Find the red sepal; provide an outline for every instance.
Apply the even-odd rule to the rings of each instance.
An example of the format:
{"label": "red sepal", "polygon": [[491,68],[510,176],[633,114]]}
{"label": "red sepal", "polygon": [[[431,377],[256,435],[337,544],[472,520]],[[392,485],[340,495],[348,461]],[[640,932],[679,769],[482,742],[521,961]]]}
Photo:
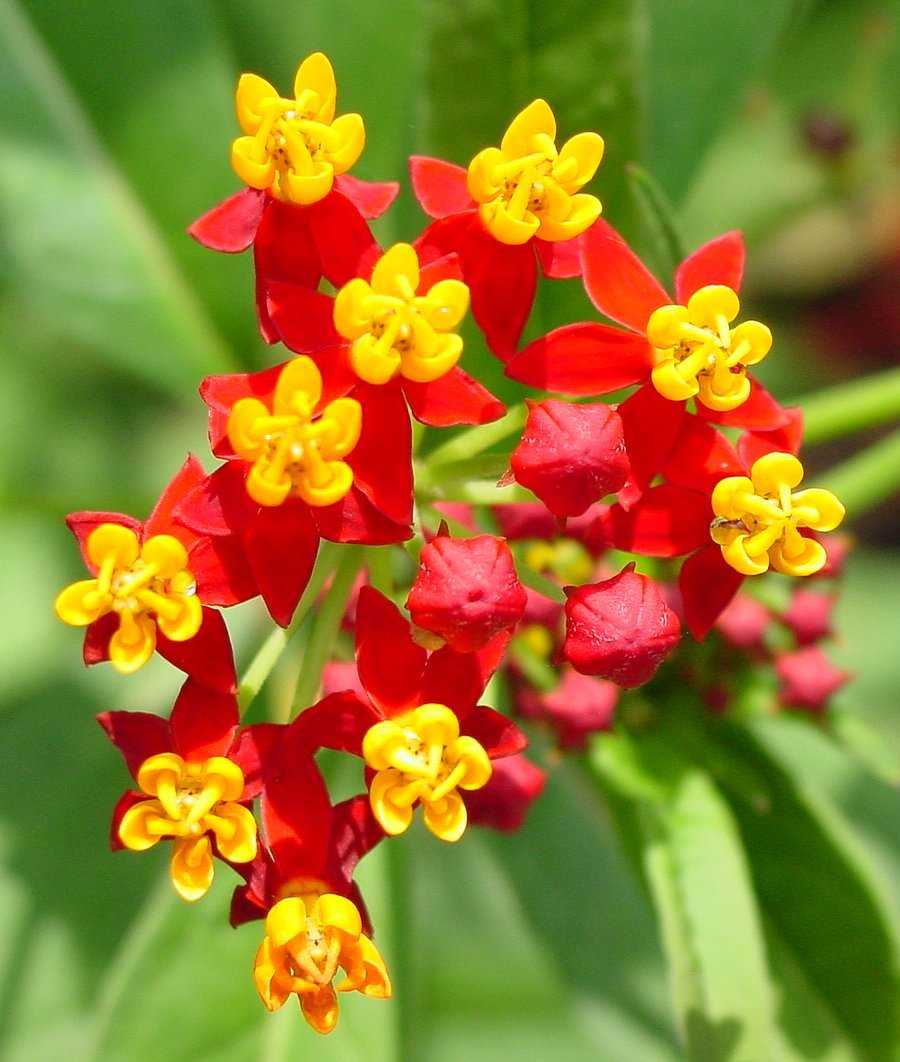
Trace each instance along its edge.
{"label": "red sepal", "polygon": [[528,741],[521,729],[508,717],[490,707],[476,706],[467,714],[461,727],[461,733],[472,737],[480,743],[492,760],[520,753],[527,747]]}
{"label": "red sepal", "polygon": [[423,211],[432,218],[438,219],[476,209],[467,187],[467,173],[464,168],[437,158],[422,156],[411,156],[409,160],[410,177],[414,193]]}
{"label": "red sepal", "polygon": [[137,778],[138,769],[148,757],[173,750],[173,743],[168,721],[155,714],[141,711],[112,711],[98,714],[96,718],[110,740],[120,752],[132,777]]}
{"label": "red sepal", "polygon": [[692,294],[703,287],[711,285],[724,285],[739,293],[741,287],[746,255],[744,240],[741,231],[733,230],[707,242],[686,258],[677,268],[675,278],[676,299],[679,304],[685,305]]}
{"label": "red sepal", "polygon": [[734,597],[742,583],[744,577],[724,561],[719,545],[710,542],[685,561],[679,575],[679,586],[682,597],[686,625],[696,640],[703,640],[719,616]]}
{"label": "red sepal", "polygon": [[187,230],[188,234],[204,247],[227,253],[239,253],[244,251],[253,243],[260,225],[267,202],[266,193],[250,188],[244,188],[217,205],[197,219]]}
{"label": "red sepal", "polygon": [[395,200],[400,190],[399,182],[375,182],[363,180],[348,174],[336,176],[334,183],[335,188],[354,205],[363,217],[370,220],[382,216]]}
{"label": "red sepal", "polygon": [[289,624],[301,595],[306,587],[314,566],[319,543],[317,528],[308,506],[293,498],[278,507],[261,507],[257,516],[243,534],[242,541],[254,578],[271,616],[280,625],[285,627]]}
{"label": "red sepal", "polygon": [[583,237],[582,254],[583,279],[587,295],[602,314],[644,335],[649,317],[655,309],[671,303],[670,297],[617,232],[601,218],[596,221]]}
{"label": "red sepal", "polygon": [[618,549],[653,557],[673,557],[691,552],[708,541],[712,511],[708,495],[674,485],[665,484],[648,490],[638,502],[628,511],[619,505],[612,506],[606,516],[604,523],[611,543]]}
{"label": "red sepal", "polygon": [[236,675],[230,640],[224,620],[218,611],[204,606],[202,623],[196,635],[186,641],[180,642],[171,641],[157,630],[157,651],[172,664],[199,682],[216,690],[233,691],[236,687]]}
{"label": "red sepal", "polygon": [[408,380],[402,380],[403,390],[413,415],[418,421],[432,427],[447,427],[459,425],[481,425],[498,419],[506,413],[505,405],[470,375],[457,366],[438,379],[428,383],[419,383]]}
{"label": "red sepal", "polygon": [[414,706],[421,689],[427,656],[426,651],[413,642],[409,624],[394,604],[373,588],[365,586],[360,591],[357,609],[356,632],[356,648],[357,666],[361,682],[376,705],[390,715]]}
{"label": "red sepal", "polygon": [[185,760],[201,760],[214,756],[227,756],[237,731],[239,716],[237,701],[233,693],[208,688],[190,676],[182,687],[173,706],[170,721],[172,749]]}
{"label": "red sepal", "polygon": [[566,240],[554,242],[536,239],[534,243],[539,264],[545,276],[556,279],[567,279],[580,276],[582,271],[581,250],[583,239],[583,235]]}

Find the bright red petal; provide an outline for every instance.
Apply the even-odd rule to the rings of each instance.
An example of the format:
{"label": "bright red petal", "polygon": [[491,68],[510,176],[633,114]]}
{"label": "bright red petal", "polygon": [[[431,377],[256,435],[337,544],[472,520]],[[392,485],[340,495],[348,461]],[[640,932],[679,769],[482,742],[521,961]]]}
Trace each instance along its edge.
{"label": "bright red petal", "polygon": [[147,538],[160,534],[173,534],[177,537],[183,533],[183,529],[174,526],[173,512],[180,501],[204,479],[206,474],[198,459],[190,454],[183,465],[164,489],[150,515],[144,524],[143,537]]}
{"label": "bright red petal", "polygon": [[426,651],[412,640],[410,625],[394,604],[374,589],[364,585],[360,592],[357,610],[356,635],[356,655],[359,678],[372,700],[389,715],[418,705],[427,656]]}
{"label": "bright red petal", "polygon": [[201,683],[217,690],[232,691],[236,688],[236,676],[230,640],[224,620],[218,611],[204,607],[202,625],[195,637],[183,642],[174,642],[157,632],[157,651],[172,664]]}
{"label": "bright red petal", "polygon": [[280,374],[286,362],[258,372],[208,376],[200,383],[199,394],[209,410],[209,440],[213,453],[220,458],[232,458],[236,456],[227,436],[227,426],[232,408],[237,401],[246,397],[255,397],[267,403],[271,400]]}
{"label": "bright red petal", "polygon": [[260,508],[247,494],[245,483],[248,467],[245,463],[237,461],[227,461],[203,480],[179,502],[174,511],[175,519],[190,529],[204,535],[229,536],[240,533],[252,523]]}
{"label": "bright red petal", "polygon": [[643,386],[624,402],[618,410],[623,422],[626,446],[631,466],[630,490],[626,487],[633,502],[646,488],[665,464],[674,446],[686,415],[684,403],[672,401],[661,396],[649,382]]}
{"label": "bright red petal", "polygon": [[719,481],[728,476],[743,475],[744,468],[735,450],[724,436],[709,424],[691,415],[685,415],[680,433],[663,470],[664,476],[670,483],[709,495]]}
{"label": "bright red petal", "polygon": [[679,304],[685,305],[692,294],[701,288],[710,285],[724,285],[740,292],[746,255],[742,232],[734,230],[714,239],[703,245],[686,258],[678,267],[675,278],[676,298]]}
{"label": "bright red petal", "polygon": [[208,688],[193,678],[189,678],[182,687],[174,704],[171,715],[172,748],[186,760],[202,760],[212,756],[227,756],[238,728],[239,716],[237,701],[233,693]]}
{"label": "bright red petal", "polygon": [[769,431],[786,427],[791,419],[789,412],[767,391],[755,379],[751,378],[751,389],[749,397],[742,405],[731,411],[719,412],[710,409],[701,403],[697,403],[697,415],[706,420],[726,427],[740,427],[760,431]]}
{"label": "bright red petal", "polygon": [[458,366],[431,383],[419,383],[403,380],[403,389],[413,414],[418,421],[433,427],[446,427],[464,424],[471,425],[485,424],[498,419],[505,414],[507,408],[484,387]]}
{"label": "bright red petal", "polygon": [[254,799],[260,792],[268,765],[277,750],[286,728],[283,724],[263,723],[245,727],[238,733],[235,741],[228,753],[228,757],[240,766],[244,775],[245,785],[243,799]]}
{"label": "bright red petal", "polygon": [[360,860],[386,836],[373,814],[368,795],[362,794],[339,803],[334,807],[329,848],[330,852],[328,881],[344,881],[348,885],[347,893],[359,909],[365,923],[369,919],[357,887],[351,883],[352,874]]}
{"label": "bright red petal", "polygon": [[538,239],[534,241],[539,263],[544,274],[549,278],[562,279],[573,278],[581,275],[582,269],[582,260],[581,260],[583,236],[579,236],[568,240],[556,242],[550,242]]}
{"label": "bright red petal", "polygon": [[803,437],[803,415],[801,407],[787,407],[784,411],[788,419],[784,427],[771,431],[747,432],[740,437],[737,446],[737,453],[748,470],[759,457],[772,452],[782,452],[799,453]]}
{"label": "bright red petal", "polygon": [[100,713],[96,719],[121,754],[131,774],[135,778],[142,763],[151,756],[173,750],[172,738],[168,721],[152,713],[137,711],[115,711]]}
{"label": "bright red petal", "polygon": [[77,540],[85,565],[92,574],[96,574],[96,567],[91,563],[86,550],[86,542],[92,531],[102,524],[107,523],[117,524],[130,528],[140,538],[143,532],[143,525],[137,520],[124,514],[104,511],[83,511],[68,514],[65,519],[68,527]]}
{"label": "bright red petal", "polygon": [[289,349],[297,353],[309,353],[343,343],[342,338],[334,327],[333,314],[334,298],[330,295],[297,285],[274,282],[269,285],[267,305],[269,316],[281,339]]}
{"label": "bright red petal", "polygon": [[371,704],[366,703],[351,691],[340,691],[326,697],[314,705],[303,710],[291,726],[313,755],[323,748],[345,752],[358,756],[362,756],[362,742],[366,733],[381,717]]}
{"label": "bright red petal", "polygon": [[371,258],[377,244],[363,216],[355,205],[337,190],[333,190],[330,194],[317,203],[307,208],[310,229],[318,255],[322,273],[336,287],[341,287],[354,277],[361,275],[362,264]]}
{"label": "bright red petal", "polygon": [[385,213],[399,194],[400,186],[398,182],[373,182],[360,179],[348,174],[335,177],[335,188],[353,204],[365,219],[375,219]]}
{"label": "bright red petal", "polygon": [[437,219],[474,209],[474,204],[467,188],[467,174],[464,168],[437,158],[421,156],[411,156],[409,160],[410,176],[414,193],[422,209],[428,216]]}
{"label": "bright red petal", "polygon": [[204,604],[227,607],[249,600],[259,594],[259,589],[243,548],[236,536],[204,536],[199,538],[189,552],[188,566],[195,578],[198,596]]}
{"label": "bright red petal", "polygon": [[267,202],[265,193],[249,188],[245,188],[222,202],[196,220],[188,229],[188,234],[205,247],[227,253],[238,253],[247,249],[255,239]]}
{"label": "bright red petal", "polygon": [[430,654],[424,673],[422,693],[423,703],[439,703],[450,707],[462,721],[472,711],[483,692],[489,677],[485,672],[477,653],[459,653],[446,646]]}
{"label": "bright red petal", "polygon": [[353,470],[355,483],[376,509],[398,524],[409,524],[412,519],[413,490],[412,453],[412,436],[408,409],[399,382],[393,381],[382,386],[374,386],[360,382],[354,391],[354,397],[361,403],[363,412],[362,431],[359,442],[346,459]]}
{"label": "bright red petal", "polygon": [[360,489],[355,486],[341,501],[333,505],[315,509],[312,514],[322,537],[334,542],[373,545],[383,545],[404,541],[412,536],[412,528],[407,524],[398,524],[376,509]]}
{"label": "bright red petal", "polygon": [[728,565],[722,556],[720,547],[712,542],[685,560],[679,576],[679,586],[683,601],[685,622],[695,639],[702,640],[737,592],[744,577]]}
{"label": "bright red petal", "polygon": [[275,342],[278,337],[269,318],[266,303],[269,285],[277,280],[316,289],[323,271],[316,243],[309,228],[308,208],[270,199],[254,243],[254,257],[256,277],[256,299],[260,329],[267,342]]}
{"label": "bright red petal", "polygon": [[600,312],[643,335],[649,318],[654,310],[672,301],[667,293],[616,231],[601,218],[596,221],[583,237],[582,262],[585,288],[591,300]]}
{"label": "bright red petal", "polygon": [[259,591],[273,619],[284,628],[289,624],[314,567],[319,541],[316,525],[308,506],[296,499],[275,507],[261,507],[257,517],[243,534],[243,545]]}
{"label": "bright red petal", "polygon": [[511,719],[489,707],[477,706],[466,717],[460,732],[476,739],[485,748],[491,760],[515,754],[524,750],[528,743],[524,734]]}
{"label": "bright red petal", "polygon": [[506,372],[511,378],[537,388],[572,395],[600,395],[640,382],[648,375],[650,368],[650,347],[644,338],[598,322],[583,322],[560,327],[531,343],[510,359]]}
{"label": "bright red petal", "polygon": [[436,258],[421,266],[420,271],[420,279],[417,294],[424,295],[438,282],[445,279],[463,280],[462,266],[458,255],[452,253]]}
{"label": "bright red petal", "polygon": [[611,541],[615,547],[626,551],[653,557],[675,557],[692,551],[708,541],[712,512],[708,496],[673,485],[666,485],[651,488],[627,513],[620,505],[611,507],[605,521]]}

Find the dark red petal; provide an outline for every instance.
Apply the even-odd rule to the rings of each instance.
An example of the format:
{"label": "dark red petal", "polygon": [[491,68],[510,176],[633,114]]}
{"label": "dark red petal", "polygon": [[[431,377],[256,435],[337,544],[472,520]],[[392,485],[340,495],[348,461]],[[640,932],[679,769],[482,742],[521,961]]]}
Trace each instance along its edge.
{"label": "dark red petal", "polygon": [[398,182],[375,182],[363,180],[348,174],[336,176],[334,184],[337,190],[354,204],[363,217],[367,219],[375,219],[385,213],[399,194],[400,186]]}
{"label": "dark red petal", "polygon": [[90,666],[107,661],[109,657],[109,643],[112,636],[118,628],[118,616],[114,613],[109,613],[88,626],[85,631],[83,647],[83,659],[86,666]]}
{"label": "dark red petal", "polygon": [[663,469],[663,475],[669,482],[691,490],[709,494],[719,481],[727,476],[744,475],[744,467],[732,445],[724,436],[709,424],[688,413],[683,419],[681,431]]}
{"label": "dark red petal", "polygon": [[286,728],[283,724],[269,723],[262,723],[245,727],[239,731],[231,748],[228,752],[228,757],[240,766],[244,776],[245,785],[242,799],[254,799],[259,795],[269,763],[276,753]]}
{"label": "dark red petal", "polygon": [[119,799],[114,807],[111,819],[109,838],[111,850],[117,851],[125,848],[119,837],[119,826],[125,814],[131,807],[148,799],[147,795],[142,792],[128,789]]}
{"label": "dark red petal", "polygon": [[365,922],[369,920],[358,889],[351,881],[353,873],[360,860],[386,836],[373,814],[368,795],[359,794],[334,806],[329,847],[329,865],[327,880],[337,883],[346,883],[345,894],[355,902]]}
{"label": "dark red petal", "polygon": [[511,719],[489,707],[477,706],[467,714],[461,729],[461,733],[475,738],[485,749],[492,760],[522,752],[527,746],[527,739],[522,731]]}
{"label": "dark red petal", "polygon": [[335,327],[333,317],[334,297],[299,285],[273,281],[269,286],[267,304],[269,316],[281,340],[288,348],[297,353],[310,353],[344,343]]}
{"label": "dark red petal", "polygon": [[313,570],[319,543],[317,528],[308,506],[298,500],[290,500],[279,506],[260,507],[259,514],[242,536],[243,546],[259,591],[273,619],[284,628],[288,625]]}
{"label": "dark red petal", "polygon": [[247,249],[255,239],[267,201],[266,193],[250,188],[245,188],[223,201],[196,220],[187,230],[188,234],[204,247],[227,253],[238,253]]}
{"label": "dark red petal", "polygon": [[582,251],[583,235],[572,239],[556,242],[551,242],[538,239],[534,241],[538,259],[543,272],[548,278],[562,279],[573,278],[581,275],[582,267],[581,255]]}
{"label": "dark red petal", "polygon": [[344,752],[358,756],[362,756],[362,741],[367,731],[382,718],[372,705],[363,701],[354,692],[345,690],[327,696],[314,705],[303,709],[291,727],[313,755],[323,748]]}
{"label": "dark red petal", "polygon": [[685,622],[695,639],[702,640],[741,586],[744,577],[725,562],[719,546],[710,542],[684,562],[679,577],[679,585],[683,602]]}
{"label": "dark red petal", "polygon": [[189,677],[182,687],[172,709],[171,718],[172,748],[177,754],[188,760],[202,760],[212,756],[227,756],[237,730],[239,719],[238,705],[234,693],[212,689]]}
{"label": "dark red petal", "polygon": [[334,542],[374,545],[383,545],[404,541],[412,536],[412,528],[407,524],[398,524],[376,509],[360,489],[355,486],[341,501],[333,505],[314,509],[312,514],[322,537]]}
{"label": "dark red petal", "polygon": [[143,762],[148,758],[163,752],[173,751],[173,741],[168,721],[155,714],[141,711],[113,711],[99,714],[97,720],[111,741],[121,753],[131,775],[136,779],[138,770]]}
{"label": "dark red petal", "polygon": [[184,497],[204,479],[206,474],[199,460],[194,455],[189,455],[183,465],[164,489],[143,527],[143,537],[147,538],[160,534],[173,534],[177,537],[184,537],[184,529],[175,527],[173,518],[174,510]]}
{"label": "dark red petal", "polygon": [[686,258],[678,267],[675,278],[676,298],[678,303],[684,305],[696,290],[709,285],[725,285],[739,293],[741,286],[746,254],[742,232],[734,230],[712,240],[703,245]]}
{"label": "dark red petal", "polygon": [[783,452],[798,453],[803,440],[803,415],[801,407],[788,407],[784,410],[788,420],[787,424],[782,428],[771,431],[747,432],[740,437],[737,446],[737,453],[748,470],[758,458],[772,452]]}
{"label": "dark red petal", "polygon": [[157,651],[169,662],[199,682],[217,690],[232,691],[236,688],[236,676],[230,640],[224,620],[218,611],[204,606],[201,626],[195,637],[183,642],[172,642],[158,631],[157,636]]}
{"label": "dark red petal", "polygon": [[86,548],[86,542],[92,531],[102,524],[107,523],[119,524],[133,530],[140,540],[143,534],[143,526],[140,521],[121,513],[101,511],[83,511],[68,514],[65,519],[67,526],[77,540],[85,565],[92,573],[96,575],[96,568],[89,560]]}
{"label": "dark red petal", "polygon": [[457,366],[438,379],[429,383],[419,383],[403,380],[403,389],[413,414],[418,421],[432,427],[446,427],[464,424],[469,425],[485,424],[500,418],[506,413],[506,407],[476,380]]}
{"label": "dark red petal", "polygon": [[179,502],[175,510],[175,519],[190,529],[205,535],[231,536],[242,532],[255,520],[260,507],[247,494],[245,483],[248,467],[243,461],[227,461],[203,480]]}
{"label": "dark red petal", "polygon": [[618,409],[623,422],[626,448],[631,466],[632,503],[642,493],[665,464],[674,446],[686,415],[684,403],[672,401],[659,394],[651,383],[647,383],[626,400]]}
{"label": "dark red petal", "polygon": [[437,158],[422,156],[411,156],[409,160],[410,177],[414,193],[423,211],[432,218],[438,219],[473,209],[474,204],[467,188],[467,173],[464,168]]}
{"label": "dark red petal", "polygon": [[653,557],[672,557],[691,552],[709,540],[709,525],[713,515],[708,495],[673,485],[666,484],[649,489],[637,504],[628,511],[617,505],[610,508],[606,521],[611,543],[618,549]]}
{"label": "dark red petal", "polygon": [[345,196],[335,189],[321,201],[307,208],[310,229],[318,255],[322,273],[336,287],[341,287],[351,279],[362,274],[364,263],[371,261],[378,246],[363,216],[355,205]]}
{"label": "dark red petal", "polygon": [[264,300],[270,282],[283,281],[316,289],[322,273],[317,247],[310,232],[308,208],[280,201],[270,197],[254,243],[254,257],[259,296]]}
{"label": "dark red petal", "polygon": [[582,322],[558,328],[531,343],[510,359],[506,372],[511,378],[538,388],[573,395],[593,395],[604,394],[641,381],[648,376],[650,368],[650,346],[644,338],[598,322]]}
{"label": "dark red petal", "polygon": [[594,305],[606,316],[644,335],[650,315],[654,310],[671,302],[670,297],[617,232],[602,219],[598,219],[583,237],[582,262],[585,289]]}
{"label": "dark red petal", "polygon": [[723,426],[741,427],[753,430],[772,430],[786,427],[790,421],[789,412],[767,391],[756,380],[750,377],[751,389],[749,397],[742,405],[731,411],[719,412],[710,409],[701,403],[697,403],[697,414],[707,420]]}
{"label": "dark red petal", "polygon": [[398,524],[409,524],[412,520],[413,493],[412,438],[409,413],[399,381],[395,380],[379,387],[360,382],[354,390],[354,397],[362,404],[362,431],[358,443],[346,459],[354,472],[354,482],[376,509]]}
{"label": "dark red petal", "polygon": [[356,655],[359,678],[372,700],[389,715],[418,705],[427,656],[426,651],[412,640],[410,625],[394,604],[374,589],[364,585],[360,592],[357,609],[356,636]]}

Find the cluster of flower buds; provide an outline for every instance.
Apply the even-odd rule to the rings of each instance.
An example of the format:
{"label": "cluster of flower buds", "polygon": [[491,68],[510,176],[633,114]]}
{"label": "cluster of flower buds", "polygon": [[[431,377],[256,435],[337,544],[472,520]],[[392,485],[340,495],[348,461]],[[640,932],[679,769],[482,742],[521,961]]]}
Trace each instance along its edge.
{"label": "cluster of flower buds", "polygon": [[[253,252],[256,315],[263,338],[292,352],[264,371],[209,377],[200,386],[217,466],[209,474],[192,455],[172,479],[146,522],[115,512],[78,512],[68,517],[90,575],[61,591],[55,607],[61,621],[85,629],[84,659],[133,674],[157,651],[188,676],[169,713],[106,712],[99,719],[134,780],[113,811],[112,846],[138,851],[171,841],[171,879],[181,898],[197,902],[210,888],[217,860],[239,875],[230,921],[265,920],[253,974],[261,1001],[272,1011],[295,994],[310,1026],[325,1034],[337,1023],[339,991],[385,999],[392,985],[353,872],[373,846],[406,832],[416,817],[439,840],[457,843],[471,823],[516,830],[544,785],[544,770],[523,757],[526,735],[503,708],[550,725],[561,748],[581,748],[589,734],[609,728],[629,691],[698,669],[697,646],[717,623],[722,643],[775,660],[785,703],[816,711],[845,676],[824,667],[817,642],[829,634],[830,593],[800,590],[778,617],[739,588],[767,570],[807,578],[839,564],[821,537],[839,525],[845,510],[831,492],[802,482],[800,411],[782,407],[750,374],[774,343],[766,325],[741,317],[742,237],[734,231],[706,244],[680,264],[670,295],[600,215],[600,201],[583,190],[602,161],[603,139],[584,131],[559,144],[554,114],[538,99],[515,116],[498,144],[479,151],[466,168],[435,158],[410,159],[412,187],[430,223],[413,242],[380,248],[368,224],[390,207],[399,187],[349,176],[366,142],[362,116],[336,113],[336,82],[329,59],[317,52],[301,62],[289,97],[253,73],[238,80],[232,166],[245,187],[190,226],[193,238],[217,252]],[[221,609],[259,597],[277,625],[288,627],[312,576],[322,540],[359,547],[406,545],[394,558],[416,558],[404,607],[371,585],[360,585],[344,622],[356,641],[354,659],[333,660],[316,679],[318,699],[289,722],[241,725],[234,658]],[[463,321],[470,309],[485,343],[510,378],[559,397],[533,399],[503,482],[517,482],[539,501],[472,508],[416,491],[412,419],[432,429],[482,425],[505,416],[504,404],[461,368]],[[521,347],[538,284],[576,276],[606,319],[567,324]],[[363,760],[365,791],[335,804],[317,764],[321,748]],[[777,621],[797,640],[793,652],[766,647],[765,631]],[[631,389],[617,406],[600,396]]]}

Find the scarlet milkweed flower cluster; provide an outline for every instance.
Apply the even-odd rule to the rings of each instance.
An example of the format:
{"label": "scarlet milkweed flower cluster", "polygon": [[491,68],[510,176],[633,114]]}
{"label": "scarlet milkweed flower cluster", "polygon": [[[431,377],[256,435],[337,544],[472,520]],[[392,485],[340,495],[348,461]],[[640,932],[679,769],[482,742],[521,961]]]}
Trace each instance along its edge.
{"label": "scarlet milkweed flower cluster", "polygon": [[[785,703],[817,712],[845,675],[824,669],[818,642],[829,634],[829,593],[799,590],[778,616],[740,587],[769,569],[796,578],[837,571],[839,548],[821,537],[841,524],[844,508],[828,490],[803,485],[801,414],[781,406],[750,374],[774,346],[770,330],[740,312],[743,240],[735,231],[708,242],[680,264],[670,295],[601,215],[600,200],[585,190],[604,156],[601,136],[583,131],[560,143],[551,107],[538,99],[515,116],[497,144],[478,150],[466,168],[433,157],[410,159],[411,184],[430,223],[414,241],[381,249],[367,224],[390,208],[399,186],[350,176],[366,140],[362,116],[338,113],[335,77],[328,59],[317,52],[301,62],[289,97],[254,73],[239,78],[232,167],[246,187],[193,223],[189,234],[213,251],[253,253],[256,314],[263,339],[293,353],[262,372],[209,377],[200,386],[217,466],[210,474],[190,455],[145,522],[117,512],[78,512],[67,517],[90,574],[61,591],[55,607],[61,621],[85,629],[84,659],[133,674],[157,651],[188,676],[169,714],[106,712],[98,718],[133,778],[113,812],[112,845],[134,851],[170,844],[172,885],[185,901],[201,900],[221,863],[238,874],[230,921],[265,920],[253,975],[262,1003],[273,1011],[295,995],[310,1026],[325,1034],[337,1025],[339,991],[388,998],[392,984],[353,871],[372,847],[406,832],[416,816],[441,841],[458,842],[472,823],[515,830],[542,789],[545,772],[522,756],[526,736],[511,716],[481,702],[494,673],[502,674],[516,714],[548,723],[562,748],[579,748],[589,734],[609,727],[624,692],[649,683],[682,642],[682,622],[700,643],[715,625],[718,651],[774,661]],[[355,657],[326,666],[318,699],[289,723],[241,724],[233,653],[221,609],[259,596],[276,624],[289,625],[313,572],[321,540],[370,547],[407,542],[424,539],[403,611],[371,585],[360,585],[345,621],[355,637]],[[533,400],[507,474],[540,500],[479,510],[438,500],[417,516],[411,419],[435,429],[488,423],[505,415],[504,404],[461,368],[461,325],[470,308],[487,346],[514,380],[567,398]],[[539,279],[577,278],[606,319],[567,324],[520,348]],[[365,791],[335,804],[314,758],[327,747],[363,763]],[[688,645],[679,671],[720,708],[722,692],[696,674]],[[797,645],[772,649],[763,636],[773,623],[792,633]],[[558,594],[546,596],[519,580],[527,569]],[[594,400],[627,387],[621,404]],[[614,550],[642,558],[622,567]]]}

